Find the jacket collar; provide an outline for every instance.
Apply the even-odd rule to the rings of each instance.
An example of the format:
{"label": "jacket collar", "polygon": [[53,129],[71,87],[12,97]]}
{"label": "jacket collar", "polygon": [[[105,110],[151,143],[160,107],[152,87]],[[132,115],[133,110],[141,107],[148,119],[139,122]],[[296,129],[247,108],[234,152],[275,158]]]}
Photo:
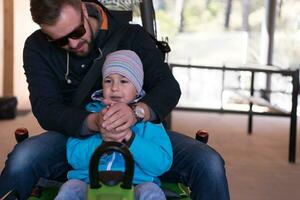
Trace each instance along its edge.
{"label": "jacket collar", "polygon": [[[99,90],[95,91],[91,96],[91,99],[95,101],[100,101],[102,102],[104,98],[103,97],[103,90]],[[143,89],[140,94],[140,95],[137,96],[136,99],[135,99],[131,102],[129,104],[137,103],[141,98],[145,96],[145,93]]]}

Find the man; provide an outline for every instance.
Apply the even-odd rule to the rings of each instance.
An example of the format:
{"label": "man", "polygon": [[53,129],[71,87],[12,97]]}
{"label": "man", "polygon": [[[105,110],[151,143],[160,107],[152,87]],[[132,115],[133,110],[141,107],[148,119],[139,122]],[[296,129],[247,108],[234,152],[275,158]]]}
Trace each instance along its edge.
{"label": "man", "polygon": [[[176,105],[180,96],[179,86],[166,64],[164,64],[159,51],[150,37],[138,25],[130,25],[128,31],[119,44],[118,49],[130,49],[136,52],[143,62],[144,68],[144,89],[147,95],[131,108],[127,104],[106,102],[110,107],[109,111],[102,113],[89,113],[82,108],[72,106],[72,100],[82,80],[95,61],[101,57],[104,44],[112,34],[123,25],[114,19],[105,8],[92,3],[84,3],[79,0],[31,0],[31,12],[33,20],[42,28],[34,32],[25,42],[23,59],[25,72],[27,79],[33,113],[43,128],[49,131],[28,139],[17,145],[9,155],[0,179],[0,197],[10,190],[15,189],[19,194],[21,199],[26,199],[29,195],[34,184],[42,177],[53,179],[64,177],[69,168],[66,159],[65,146],[68,136],[82,137],[97,132],[108,133],[104,136],[108,140],[123,140],[127,135],[126,129],[141,120],[148,121],[161,121]],[[229,199],[229,195],[223,160],[213,149],[186,136],[173,132],[168,132],[172,144],[174,161],[170,171],[163,176],[163,180],[182,182],[191,187],[192,193],[192,199]],[[97,90],[102,80],[99,79],[92,91]]]}

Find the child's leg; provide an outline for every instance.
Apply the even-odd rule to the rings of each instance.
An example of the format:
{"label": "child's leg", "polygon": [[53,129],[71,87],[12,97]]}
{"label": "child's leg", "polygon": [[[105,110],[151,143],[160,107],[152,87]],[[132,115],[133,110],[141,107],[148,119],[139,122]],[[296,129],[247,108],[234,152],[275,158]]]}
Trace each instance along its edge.
{"label": "child's leg", "polygon": [[135,195],[135,200],[166,200],[166,198],[164,193],[158,185],[154,183],[150,182],[145,182],[147,183],[142,183],[137,185],[134,189]]}
{"label": "child's leg", "polygon": [[55,199],[56,200],[85,200],[87,199],[86,194],[87,196],[87,184],[84,182],[79,180],[73,179],[64,183],[61,187],[58,194]]}

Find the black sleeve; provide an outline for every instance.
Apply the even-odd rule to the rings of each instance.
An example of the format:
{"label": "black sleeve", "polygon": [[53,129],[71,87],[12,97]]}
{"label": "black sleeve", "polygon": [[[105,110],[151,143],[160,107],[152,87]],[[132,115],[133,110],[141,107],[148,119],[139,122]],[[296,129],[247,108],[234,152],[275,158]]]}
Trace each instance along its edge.
{"label": "black sleeve", "polygon": [[179,100],[181,93],[179,85],[169,68],[168,64],[164,63],[160,50],[156,47],[153,39],[139,26],[135,26],[137,30],[134,35],[131,35],[133,41],[132,48],[140,57],[142,61],[144,70],[144,84],[143,88],[146,92],[146,96],[140,100],[150,106],[157,115],[161,122],[172,110],[177,104]]}
{"label": "black sleeve", "polygon": [[[48,52],[44,50],[48,46],[34,45],[35,43],[26,41],[23,53],[23,58],[25,74],[27,79],[32,109],[34,115],[43,129],[56,131],[67,135],[78,136],[81,130],[83,122],[89,113],[83,109],[79,108],[75,108],[67,105],[63,96],[60,84],[58,78],[52,68],[49,66],[54,64],[50,63],[51,55],[47,55]],[[57,66],[59,70],[62,66]]]}

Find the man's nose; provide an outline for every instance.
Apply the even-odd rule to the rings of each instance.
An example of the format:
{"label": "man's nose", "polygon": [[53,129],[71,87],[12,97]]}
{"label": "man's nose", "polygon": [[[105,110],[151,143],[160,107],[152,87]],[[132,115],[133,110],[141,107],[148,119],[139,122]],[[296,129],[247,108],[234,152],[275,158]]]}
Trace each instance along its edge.
{"label": "man's nose", "polygon": [[70,48],[75,49],[77,48],[80,41],[77,39],[68,38],[69,43],[68,44]]}

